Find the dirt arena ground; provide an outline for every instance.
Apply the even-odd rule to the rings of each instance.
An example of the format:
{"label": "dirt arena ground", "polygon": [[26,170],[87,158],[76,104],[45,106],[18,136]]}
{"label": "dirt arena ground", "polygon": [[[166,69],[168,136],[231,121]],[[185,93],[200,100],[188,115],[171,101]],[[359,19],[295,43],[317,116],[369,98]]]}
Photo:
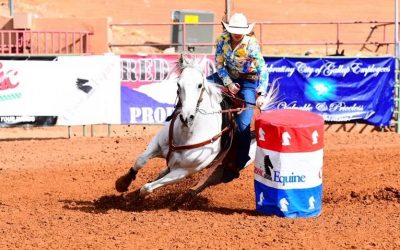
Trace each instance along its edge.
{"label": "dirt arena ground", "polygon": [[[71,138],[67,139],[67,128],[48,128],[0,129],[0,222],[0,249],[400,249],[400,135],[393,132],[379,132],[368,126],[347,124],[342,126],[326,126],[324,154],[324,174],[323,209],[320,217],[305,219],[291,219],[260,215],[255,210],[253,164],[245,169],[239,179],[233,182],[213,187],[206,190],[190,204],[176,211],[172,209],[176,198],[197,181],[201,174],[196,175],[182,183],[158,189],[142,203],[137,204],[133,199],[133,192],[147,181],[153,178],[164,164],[163,160],[155,159],[139,174],[135,183],[125,195],[118,194],[114,189],[114,181],[120,174],[124,173],[138,154],[143,151],[150,139],[160,127],[154,126],[111,127],[109,138],[107,128],[94,128],[94,137],[90,137],[89,130],[84,138],[79,127],[70,131]],[[18,140],[4,139],[19,136]],[[40,139],[30,139],[34,135]]]}

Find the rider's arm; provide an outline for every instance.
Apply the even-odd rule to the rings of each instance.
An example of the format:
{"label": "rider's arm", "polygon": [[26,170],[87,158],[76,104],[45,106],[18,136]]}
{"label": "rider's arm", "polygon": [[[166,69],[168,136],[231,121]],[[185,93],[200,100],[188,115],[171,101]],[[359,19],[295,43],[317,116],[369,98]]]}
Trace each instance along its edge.
{"label": "rider's arm", "polygon": [[254,63],[258,74],[259,76],[259,84],[257,88],[257,93],[260,93],[265,94],[268,85],[269,75],[267,71],[266,65],[257,40],[254,38],[252,38],[249,43],[248,50],[249,55],[254,59]]}
{"label": "rider's arm", "polygon": [[216,66],[217,72],[220,78],[222,79],[224,86],[228,86],[229,84],[233,83],[231,79],[228,74],[227,70],[225,67],[225,59],[224,55],[229,48],[229,44],[225,42],[226,37],[223,34],[217,41],[217,43],[215,55]]}

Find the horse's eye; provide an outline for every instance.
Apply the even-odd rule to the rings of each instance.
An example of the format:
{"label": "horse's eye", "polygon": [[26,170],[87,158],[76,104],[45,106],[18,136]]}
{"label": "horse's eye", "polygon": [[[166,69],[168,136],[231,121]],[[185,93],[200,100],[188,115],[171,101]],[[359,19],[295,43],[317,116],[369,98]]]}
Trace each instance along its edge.
{"label": "horse's eye", "polygon": [[202,84],[201,82],[198,86],[198,88],[202,88]]}

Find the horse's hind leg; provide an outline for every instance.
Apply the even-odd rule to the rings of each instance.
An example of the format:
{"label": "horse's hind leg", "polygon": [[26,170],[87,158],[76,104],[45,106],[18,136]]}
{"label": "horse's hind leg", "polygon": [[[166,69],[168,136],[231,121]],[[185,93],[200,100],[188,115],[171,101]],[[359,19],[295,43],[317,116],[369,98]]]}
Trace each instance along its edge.
{"label": "horse's hind leg", "polygon": [[138,157],[133,166],[129,169],[127,173],[118,178],[115,183],[115,187],[118,192],[125,192],[127,191],[129,186],[136,177],[137,172],[147,163],[149,159],[156,157],[161,155],[161,149],[158,143],[158,135],[151,140],[151,141],[145,151]]}
{"label": "horse's hind leg", "polygon": [[194,169],[193,171],[186,169],[172,169],[162,177],[152,182],[145,184],[140,190],[140,196],[144,197],[145,196],[151,193],[156,189],[165,185],[176,183],[182,180],[193,173],[194,173]]}
{"label": "horse's hind leg", "polygon": [[223,167],[222,165],[216,165],[210,167],[207,172],[199,182],[195,186],[190,189],[190,195],[195,196],[200,193],[205,189],[210,186],[216,185],[222,183]]}

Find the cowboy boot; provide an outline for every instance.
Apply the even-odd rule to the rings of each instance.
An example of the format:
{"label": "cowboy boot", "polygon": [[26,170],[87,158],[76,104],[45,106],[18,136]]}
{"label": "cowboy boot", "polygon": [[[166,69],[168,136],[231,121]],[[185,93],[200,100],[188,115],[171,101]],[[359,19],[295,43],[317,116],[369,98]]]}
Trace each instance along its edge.
{"label": "cowboy boot", "polygon": [[221,179],[222,182],[224,183],[228,183],[235,179],[239,178],[240,174],[238,169],[224,168],[223,173]]}

